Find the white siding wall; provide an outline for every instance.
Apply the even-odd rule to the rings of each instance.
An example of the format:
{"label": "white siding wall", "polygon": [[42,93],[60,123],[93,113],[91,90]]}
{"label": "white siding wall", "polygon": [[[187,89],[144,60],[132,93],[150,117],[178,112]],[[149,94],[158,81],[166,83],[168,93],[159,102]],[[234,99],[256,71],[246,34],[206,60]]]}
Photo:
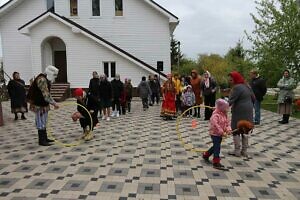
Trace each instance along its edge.
{"label": "white siding wall", "polygon": [[170,65],[170,40],[169,19],[165,16],[141,0],[123,0],[124,14],[122,17],[115,17],[114,12],[114,0],[101,0],[100,6],[101,8],[101,17],[93,17],[91,9],[91,0],[78,0],[78,17],[70,17],[69,0],[55,0],[55,12],[71,19],[83,26],[94,32],[100,36],[125,50],[154,67],[156,68],[156,61],[164,61],[164,72],[167,73],[171,72]]}
{"label": "white siding wall", "polygon": [[46,0],[25,0],[15,8],[5,15],[0,17],[0,32],[2,39],[3,59],[4,69],[7,73],[11,74],[15,71],[19,71],[22,79],[27,83],[29,83],[29,79],[33,76],[31,68],[31,51],[30,38],[19,33],[17,29],[21,26],[28,22],[42,13],[46,10]]}
{"label": "white siding wall", "polygon": [[[71,84],[71,88],[80,87],[88,87],[88,84],[91,77],[92,71],[96,71],[101,74],[103,74],[103,62],[108,61],[116,61],[116,72],[120,74],[123,82],[125,78],[131,78],[134,86],[137,86],[140,81],[142,76],[148,76],[149,72],[108,49],[79,33],[73,33],[70,28],[52,18],[49,18],[31,29],[33,63],[33,69],[35,74],[40,73],[42,59],[41,58],[41,45],[45,38],[54,37],[58,37],[63,40],[66,45],[67,63],[68,80]],[[48,34],[50,33],[56,33],[54,34]]]}

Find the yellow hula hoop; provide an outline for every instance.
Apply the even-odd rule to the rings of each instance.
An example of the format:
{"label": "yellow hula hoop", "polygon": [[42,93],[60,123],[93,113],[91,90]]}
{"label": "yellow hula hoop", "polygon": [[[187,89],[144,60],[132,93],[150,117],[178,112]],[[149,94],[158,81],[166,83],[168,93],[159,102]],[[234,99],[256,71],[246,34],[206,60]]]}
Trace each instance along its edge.
{"label": "yellow hula hoop", "polygon": [[199,108],[197,107],[203,108],[207,108],[214,109],[214,107],[207,106],[201,105],[196,105],[198,106],[194,106],[184,111],[181,115],[177,117],[176,124],[176,128],[178,139],[186,150],[188,150],[192,152],[203,152],[207,151],[207,149],[195,148],[192,144],[188,143],[183,139],[181,134],[179,130],[179,124],[185,113],[194,108]]}
{"label": "yellow hula hoop", "polygon": [[[83,141],[83,138],[80,137],[78,141],[79,142],[68,143],[64,143],[58,140],[54,137],[52,133],[53,131],[51,127],[49,127],[49,122],[51,118],[49,117],[51,116],[50,114],[51,112],[48,113],[48,118],[46,126],[48,135],[51,138],[49,139],[53,139],[56,144],[66,147],[72,147],[80,145]],[[79,104],[76,102],[65,102],[61,104],[60,103],[60,107],[62,105],[66,106],[67,105],[75,105],[79,106],[85,110],[88,114],[90,118],[91,126],[92,128],[93,126],[93,121],[90,113],[85,107],[80,104]],[[92,132],[92,130],[89,131]]]}

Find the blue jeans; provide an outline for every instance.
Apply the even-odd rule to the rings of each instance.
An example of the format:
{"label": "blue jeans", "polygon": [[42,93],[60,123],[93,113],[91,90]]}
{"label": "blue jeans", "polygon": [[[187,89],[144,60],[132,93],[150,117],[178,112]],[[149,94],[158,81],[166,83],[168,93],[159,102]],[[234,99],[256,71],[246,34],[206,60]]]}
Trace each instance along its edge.
{"label": "blue jeans", "polygon": [[36,111],[35,116],[35,120],[36,126],[38,130],[45,130],[46,128],[48,116],[48,111],[44,111],[43,109],[40,109]]}
{"label": "blue jeans", "polygon": [[254,118],[254,123],[258,123],[258,124],[260,123],[261,115],[260,108],[261,110],[261,102],[256,100],[255,99],[254,106],[255,115]]}
{"label": "blue jeans", "polygon": [[211,136],[213,142],[213,146],[208,150],[209,155],[212,155],[213,153],[213,157],[216,158],[220,158],[220,153],[222,138],[221,136]]}

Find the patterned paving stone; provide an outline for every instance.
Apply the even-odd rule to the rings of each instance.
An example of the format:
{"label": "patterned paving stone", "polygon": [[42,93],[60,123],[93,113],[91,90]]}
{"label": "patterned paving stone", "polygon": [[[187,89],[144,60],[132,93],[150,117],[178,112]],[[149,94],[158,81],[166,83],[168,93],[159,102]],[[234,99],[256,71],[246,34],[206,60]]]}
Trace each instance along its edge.
{"label": "patterned paving stone", "polygon": [[160,185],[158,184],[142,183],[140,183],[138,184],[137,193],[142,194],[160,194]]}
{"label": "patterned paving stone", "polygon": [[251,192],[252,191],[256,198],[263,199],[278,199],[279,197],[272,189],[263,187],[250,187]]}
{"label": "patterned paving stone", "polygon": [[[14,121],[9,106],[9,102],[3,102],[3,109],[5,126],[0,127],[0,199],[28,200],[37,199],[55,199],[59,200],[82,199],[128,200],[139,199],[151,199],[155,200],[174,199],[205,199],[212,200],[223,199],[244,200],[273,199],[295,200],[300,199],[299,175],[300,165],[300,142],[299,133],[300,121],[292,118],[288,125],[278,125],[277,120],[281,117],[276,114],[266,111],[262,111],[262,124],[254,129],[249,141],[249,158],[228,156],[228,151],[232,150],[233,142],[231,138],[224,140],[222,144],[221,155],[222,163],[227,168],[223,171],[213,169],[211,163],[204,162],[200,153],[193,152],[184,148],[177,135],[176,120],[170,121],[164,121],[159,117],[160,107],[156,105],[151,107],[147,111],[143,111],[141,102],[135,99],[132,103],[132,112],[109,121],[100,120],[100,126],[94,130],[95,138],[88,142],[82,142],[79,146],[65,147],[58,144],[47,147],[37,146],[37,133],[34,127],[34,116],[31,112],[27,114],[28,120]],[[76,106],[61,106],[59,110],[51,111],[49,124],[55,137],[61,141],[71,143],[77,140],[82,133],[79,123],[73,122],[69,116],[76,110]],[[183,139],[195,148],[207,149],[210,141],[208,122],[202,119],[186,118],[180,122],[178,129]],[[192,120],[196,120],[197,124],[196,128],[192,128]]]}
{"label": "patterned paving stone", "polygon": [[0,181],[0,186],[1,190],[3,188],[7,188],[7,189],[14,185],[19,179],[13,178],[2,178],[1,176]]}
{"label": "patterned paving stone", "polygon": [[124,184],[125,183],[117,182],[103,182],[100,188],[99,192],[117,193],[120,193],[122,191]]}
{"label": "patterned paving stone", "polygon": [[31,189],[40,190],[44,190],[48,188],[49,186],[53,181],[54,180],[46,179],[36,179],[34,180],[30,183],[30,184],[25,187],[25,189]]}
{"label": "patterned paving stone", "polygon": [[176,195],[189,196],[199,196],[199,193],[197,187],[194,185],[177,184],[176,184],[175,187],[175,191]]}
{"label": "patterned paving stone", "polygon": [[89,183],[86,181],[75,180],[71,180],[67,182],[62,188],[62,190],[69,191],[83,191],[87,185]]}
{"label": "patterned paving stone", "polygon": [[212,186],[213,189],[216,196],[221,197],[239,197],[239,195],[235,189],[234,187],[230,186],[221,186],[215,185],[217,186]]}

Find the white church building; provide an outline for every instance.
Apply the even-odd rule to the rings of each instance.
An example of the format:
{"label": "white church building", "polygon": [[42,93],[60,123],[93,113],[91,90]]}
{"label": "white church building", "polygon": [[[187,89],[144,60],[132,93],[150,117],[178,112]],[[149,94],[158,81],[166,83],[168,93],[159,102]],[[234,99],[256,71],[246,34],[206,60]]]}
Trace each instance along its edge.
{"label": "white church building", "polygon": [[[176,16],[152,0],[10,0],[0,8],[0,31],[2,42],[4,70],[10,75],[15,71],[20,72],[22,78],[28,84],[30,79],[44,71],[46,66],[53,65],[60,69],[56,83],[70,83],[70,88],[87,87],[93,71],[97,71],[100,74],[106,74],[111,80],[116,74],[120,74],[122,80],[130,77],[135,87],[140,81],[142,76],[160,73],[160,77],[164,78],[171,71],[170,50],[170,37],[180,21]],[[158,64],[164,66],[161,72],[156,69]]]}

